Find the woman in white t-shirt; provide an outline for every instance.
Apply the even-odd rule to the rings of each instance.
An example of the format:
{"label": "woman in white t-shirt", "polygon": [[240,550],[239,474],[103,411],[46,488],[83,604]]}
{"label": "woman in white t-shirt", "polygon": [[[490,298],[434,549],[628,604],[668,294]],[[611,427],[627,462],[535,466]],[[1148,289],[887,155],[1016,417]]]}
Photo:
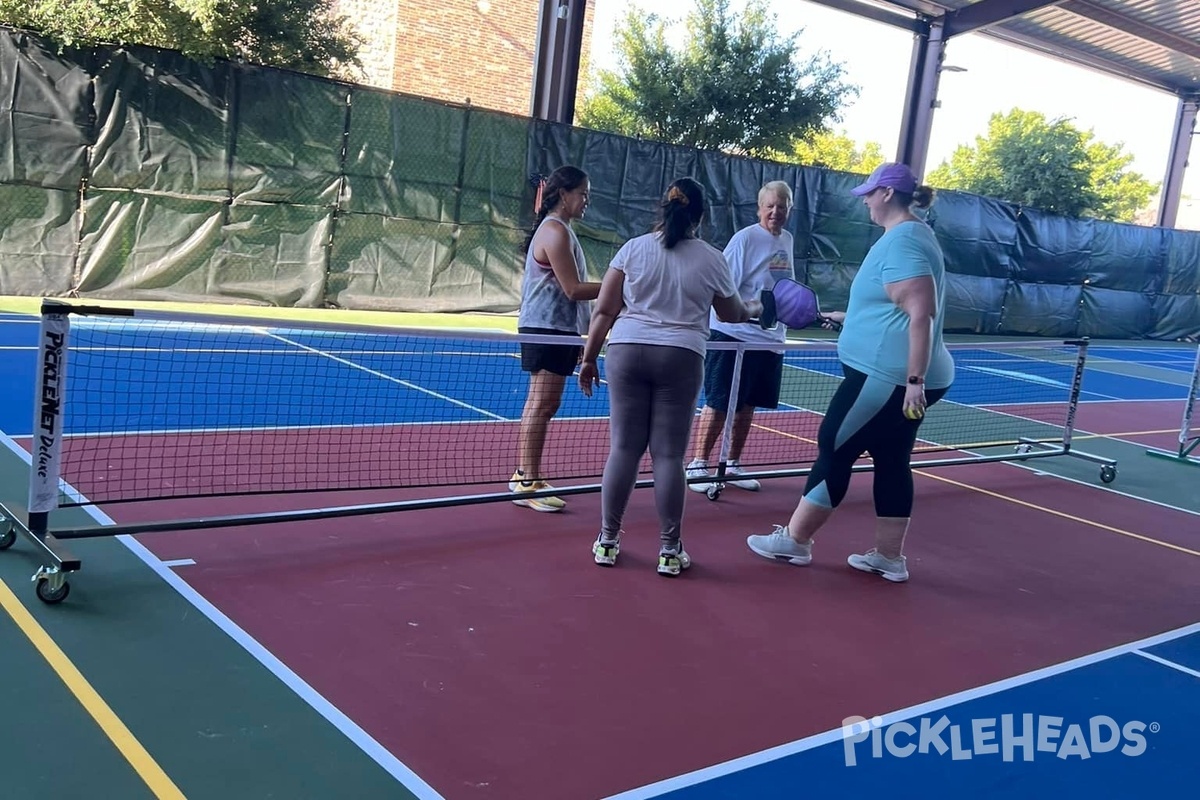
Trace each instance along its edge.
{"label": "woman in white t-shirt", "polygon": [[684,460],[702,377],[711,308],[722,321],[740,322],[762,313],[759,301],[739,299],[723,253],[696,237],[696,230],[706,210],[703,188],[690,177],[672,182],[661,205],[661,220],[651,233],[630,240],[618,251],[603,279],[590,325],[579,374],[579,384],[588,397],[599,382],[597,359],[607,334],[606,377],[609,389],[611,446],[602,481],[602,526],[593,548],[594,561],[601,566],[614,566],[618,554],[622,519],[636,481],[640,459],[649,447],[653,465],[654,487],[661,528],[658,573],[673,577],[691,565],[681,541],[681,525],[686,493]]}

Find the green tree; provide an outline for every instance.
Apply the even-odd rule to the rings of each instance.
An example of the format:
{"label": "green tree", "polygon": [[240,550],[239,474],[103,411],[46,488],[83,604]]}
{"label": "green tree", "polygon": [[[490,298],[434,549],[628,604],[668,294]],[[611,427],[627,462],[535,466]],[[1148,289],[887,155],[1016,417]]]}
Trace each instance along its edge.
{"label": "green tree", "polygon": [[594,76],[576,117],[581,126],[681,145],[745,155],[762,155],[772,152],[791,152],[798,139],[825,129],[830,120],[839,121],[838,110],[858,89],[843,82],[843,69],[822,53],[804,59],[797,53],[797,33],[781,38],[776,29],[774,16],[767,13],[765,0],[751,0],[738,17],[730,11],[730,0],[695,0],[695,7],[687,16],[683,43],[677,47],[668,42],[668,23],[635,7],[630,10],[615,39],[620,61],[617,71],[601,70]]}
{"label": "green tree", "polygon": [[1095,140],[1093,132],[1089,131],[1084,136],[1091,169],[1091,186],[1097,198],[1096,215],[1103,219],[1122,221],[1134,221],[1139,211],[1146,207],[1161,188],[1161,184],[1149,182],[1141,174],[1127,170],[1133,160],[1133,155],[1124,152],[1122,144],[1110,145]]}
{"label": "green tree", "polygon": [[823,131],[811,135],[796,144],[791,155],[785,160],[806,165],[847,172],[868,174],[881,164],[886,161],[881,144],[868,141],[860,149],[855,141],[844,132]]}
{"label": "green tree", "polygon": [[1159,188],[1139,174],[1127,169],[1133,158],[1124,152],[1122,144],[1110,145],[1095,140],[1093,132],[1082,132],[1066,119],[1049,120],[1041,113],[1014,109],[1006,114],[996,113],[990,119],[986,136],[977,136],[973,146],[960,145],[949,158],[926,176],[932,186],[966,191],[1072,217],[1091,216],[1106,220],[1132,221]]}
{"label": "green tree", "polygon": [[0,0],[0,23],[34,31],[62,45],[72,47],[137,44],[182,51],[187,56],[201,60],[216,58],[237,59],[314,74],[353,79],[362,73],[357,54],[361,41],[345,17],[335,13],[335,0],[124,0]]}

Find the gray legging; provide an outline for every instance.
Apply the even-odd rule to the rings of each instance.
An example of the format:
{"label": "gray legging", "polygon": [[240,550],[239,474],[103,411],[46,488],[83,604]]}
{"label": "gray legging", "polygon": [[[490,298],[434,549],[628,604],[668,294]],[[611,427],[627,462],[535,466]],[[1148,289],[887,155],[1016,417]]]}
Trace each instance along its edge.
{"label": "gray legging", "polygon": [[662,547],[673,549],[678,546],[686,493],[684,460],[703,376],[703,357],[691,350],[671,346],[619,343],[608,346],[605,362],[610,402],[611,445],[602,480],[602,532],[606,538],[616,538],[637,478],[639,463],[648,446],[652,459],[656,507],[660,519]]}

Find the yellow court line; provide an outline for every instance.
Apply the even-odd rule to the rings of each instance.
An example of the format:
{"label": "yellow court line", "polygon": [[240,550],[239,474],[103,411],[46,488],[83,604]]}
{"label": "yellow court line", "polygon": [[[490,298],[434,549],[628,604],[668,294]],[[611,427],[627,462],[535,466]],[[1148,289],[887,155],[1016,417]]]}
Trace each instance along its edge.
{"label": "yellow court line", "polygon": [[164,800],[186,800],[184,795],[94,689],[61,649],[24,606],[4,581],[0,579],[0,608],[4,609],[88,712],[157,798]]}
{"label": "yellow court line", "polygon": [[1160,546],[1194,556],[1200,556],[1200,552],[1140,534],[1135,533],[1071,514],[1053,509],[1003,494],[940,476],[915,468],[914,473],[946,483],[973,491],[1021,506],[1040,511],[1059,517],[1131,538]]}
{"label": "yellow court line", "polygon": [[1076,434],[1072,439],[1118,438],[1132,436],[1148,435],[1169,434],[1176,434],[1180,431],[1177,427],[1172,429],[1164,430],[1136,431],[1113,433],[1098,433]]}
{"label": "yellow court line", "polygon": [[[940,476],[915,467],[913,472],[932,479],[980,493],[1005,501],[1107,531],[1195,556],[1200,556],[1200,551],[1194,550],[1128,531],[1067,513],[1052,509],[1002,494]],[[814,440],[762,426],[755,426],[782,436],[814,444]]]}

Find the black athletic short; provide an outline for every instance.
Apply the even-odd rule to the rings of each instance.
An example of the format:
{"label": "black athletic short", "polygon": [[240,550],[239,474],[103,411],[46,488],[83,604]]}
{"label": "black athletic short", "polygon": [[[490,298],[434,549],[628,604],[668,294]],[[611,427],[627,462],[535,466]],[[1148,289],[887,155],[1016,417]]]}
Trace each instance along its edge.
{"label": "black athletic short", "polygon": [[[783,364],[783,355],[764,350],[749,350],[744,353],[739,388],[738,404],[735,410],[748,406],[769,409],[777,409],[780,393]],[[729,403],[736,352],[731,350],[718,350],[710,349],[706,351],[704,384],[705,405],[721,412],[727,412]],[[711,331],[710,341],[719,342],[739,341],[718,331]]]}
{"label": "black athletic short", "polygon": [[[532,373],[544,370],[562,376],[571,376],[578,365],[582,352],[582,346],[578,344],[565,345],[561,346],[548,344],[521,342],[521,366],[524,371]],[[569,337],[579,342],[579,335],[552,329],[525,327],[520,327],[519,333]]]}

